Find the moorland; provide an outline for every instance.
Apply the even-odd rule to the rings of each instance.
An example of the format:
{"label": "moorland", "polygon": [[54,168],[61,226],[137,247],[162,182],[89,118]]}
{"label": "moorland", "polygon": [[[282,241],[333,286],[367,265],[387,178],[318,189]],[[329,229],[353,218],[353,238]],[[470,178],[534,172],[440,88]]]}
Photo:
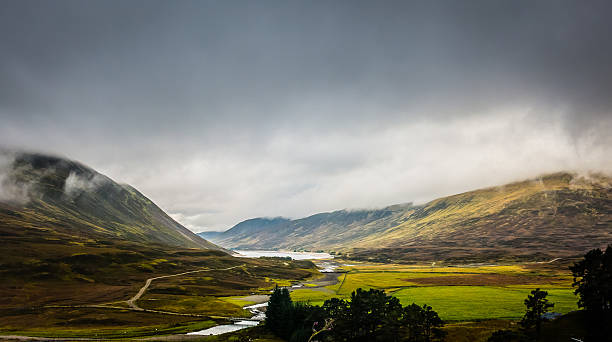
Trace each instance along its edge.
{"label": "moorland", "polygon": [[[74,339],[123,339],[148,338],[214,341],[278,341],[264,325],[218,336],[184,335],[192,332],[250,317],[246,305],[265,302],[276,286],[289,288],[292,301],[317,306],[332,298],[348,300],[355,291],[375,289],[397,298],[402,305],[430,305],[444,322],[443,328],[449,341],[485,341],[497,329],[516,329],[525,312],[524,299],[535,287],[547,291],[555,313],[564,315],[544,326],[549,340],[582,332],[574,317],[578,307],[570,267],[589,249],[605,246],[612,234],[610,227],[612,209],[610,179],[606,176],[559,173],[497,187],[450,196],[421,205],[398,205],[379,210],[329,212],[298,220],[260,218],[246,221],[225,232],[213,235],[214,244],[184,228],[133,187],[118,183],[77,162],[50,156],[23,153],[10,156],[12,160],[0,179],[4,189],[11,189],[13,197],[0,202],[0,278],[0,335]],[[284,258],[244,258],[235,256],[230,247],[325,251],[335,255],[332,260],[300,261]],[[315,263],[338,266],[332,273],[320,273]]]}
{"label": "moorland", "polygon": [[[311,276],[316,270],[310,261],[235,258],[230,252],[199,237],[172,219],[151,201],[129,185],[119,184],[80,163],[57,157],[37,154],[17,153],[5,157],[11,160],[2,170],[3,199],[0,203],[0,298],[0,331],[2,335],[57,336],[110,338],[193,331],[248,314],[240,306],[219,298],[250,295],[253,290],[271,288],[278,284]],[[174,277],[154,279],[140,298],[132,300],[145,285],[148,279],[185,273],[189,275],[202,275],[191,283],[178,286],[165,284]],[[166,300],[150,301],[152,295],[167,296]]]}

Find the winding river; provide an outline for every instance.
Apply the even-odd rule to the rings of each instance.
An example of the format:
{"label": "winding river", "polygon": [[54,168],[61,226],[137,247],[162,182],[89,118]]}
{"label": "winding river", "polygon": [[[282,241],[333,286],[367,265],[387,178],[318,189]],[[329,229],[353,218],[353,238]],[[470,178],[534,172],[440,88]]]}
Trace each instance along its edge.
{"label": "winding river", "polygon": [[[243,329],[255,326],[266,319],[265,308],[269,304],[265,302],[242,307],[247,310],[254,316],[247,319],[241,319],[237,320],[232,324],[219,325],[206,329],[189,333],[186,335],[218,335]],[[308,260],[333,259],[332,255],[325,253],[295,252],[261,251],[235,250],[238,254],[237,257],[255,258],[260,257],[290,257],[295,260]],[[323,261],[317,264],[321,273],[328,273],[325,278],[334,278],[337,282],[337,274],[333,273],[337,265],[331,261]],[[300,287],[303,285],[299,284],[292,287]]]}
{"label": "winding river", "polygon": [[266,319],[265,312],[260,309],[267,306],[269,304],[267,303],[262,303],[243,307],[243,309],[250,311],[253,315],[250,319],[246,319],[238,320],[231,324],[220,325],[199,331],[188,333],[186,335],[218,335],[239,330],[257,325],[261,322]]}

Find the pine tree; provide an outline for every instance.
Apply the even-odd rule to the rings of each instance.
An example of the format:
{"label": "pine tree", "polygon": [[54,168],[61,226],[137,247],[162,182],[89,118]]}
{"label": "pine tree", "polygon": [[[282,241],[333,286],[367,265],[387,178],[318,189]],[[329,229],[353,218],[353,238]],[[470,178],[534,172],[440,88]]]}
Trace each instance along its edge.
{"label": "pine tree", "polygon": [[271,331],[280,336],[284,334],[287,321],[291,312],[292,304],[289,292],[286,288],[279,288],[277,286],[270,297],[266,313],[265,325]]}
{"label": "pine tree", "polygon": [[536,332],[539,334],[541,326],[543,319],[542,315],[554,306],[554,303],[549,303],[547,298],[548,292],[546,291],[542,291],[538,288],[530,292],[531,293],[524,302],[527,308],[527,310],[521,322],[521,325],[526,328],[536,327]]}

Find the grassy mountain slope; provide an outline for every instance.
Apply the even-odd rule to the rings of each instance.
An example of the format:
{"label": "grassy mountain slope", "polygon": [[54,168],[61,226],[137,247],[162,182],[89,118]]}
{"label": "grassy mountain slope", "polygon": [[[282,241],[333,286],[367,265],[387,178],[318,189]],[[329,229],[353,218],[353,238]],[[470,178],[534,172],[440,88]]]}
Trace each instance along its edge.
{"label": "grassy mountain slope", "polygon": [[[209,316],[239,316],[244,314],[241,306],[222,299],[229,296],[246,296],[261,288],[266,293],[275,283],[310,277],[315,271],[314,263],[277,259],[249,259],[233,257],[224,250],[194,234],[173,220],[152,202],[132,187],[118,184],[82,164],[60,158],[33,154],[13,154],[8,157],[0,154],[0,296],[0,335],[92,337],[124,337],[158,334],[163,331],[178,333],[206,328],[215,324]],[[138,303],[147,309],[204,315],[200,318],[130,310],[127,301],[139,292],[147,279],[161,276],[167,277],[155,280]]]}
{"label": "grassy mountain slope", "polygon": [[341,211],[319,214],[270,226],[262,226],[248,234],[243,231],[235,232],[236,226],[217,237],[215,241],[228,248],[333,250],[349,253],[353,258],[409,261],[416,259],[441,260],[464,259],[502,259],[509,256],[542,259],[553,257],[580,254],[591,248],[604,246],[612,240],[612,180],[602,175],[582,176],[570,173],[556,173],[521,182],[459,194],[438,199],[422,205],[397,205],[377,210]]}
{"label": "grassy mountain slope", "polygon": [[213,264],[230,257],[223,249],[194,234],[173,220],[152,202],[131,186],[119,184],[79,163],[60,158],[36,154],[16,153],[0,155],[0,237],[0,276],[3,280],[0,293],[9,307],[22,303],[42,302],[46,303],[66,300],[120,298],[133,291],[132,286],[139,284],[152,273],[161,273],[191,267],[204,261]]}
{"label": "grassy mountain slope", "polygon": [[21,153],[12,156],[2,169],[2,197],[0,197],[0,230],[3,236],[10,238],[26,234],[30,236],[41,233],[48,238],[55,236],[76,236],[102,240],[111,240],[115,239],[145,243],[153,243],[177,247],[216,249],[220,248],[196,235],[172,219],[151,201],[131,186],[118,184],[110,179],[79,163],[60,158],[35,154],[25,154]]}

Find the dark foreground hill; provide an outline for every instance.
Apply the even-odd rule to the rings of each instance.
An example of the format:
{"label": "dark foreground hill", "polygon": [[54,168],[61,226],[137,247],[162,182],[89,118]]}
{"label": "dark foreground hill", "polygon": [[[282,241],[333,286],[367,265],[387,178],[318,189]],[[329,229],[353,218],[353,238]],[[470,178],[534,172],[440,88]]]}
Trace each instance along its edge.
{"label": "dark foreground hill", "polygon": [[0,159],[0,277],[3,281],[0,287],[0,297],[5,298],[0,307],[54,302],[81,297],[121,298],[150,274],[163,273],[193,267],[193,260],[204,258],[207,263],[215,263],[226,258],[232,259],[223,249],[197,236],[172,219],[151,201],[131,186],[118,184],[107,177],[77,162],[45,155],[20,153],[2,153]]}
{"label": "dark foreground hill", "polygon": [[[0,289],[0,335],[26,334],[25,329],[36,335],[51,336],[57,331],[69,335],[77,331],[80,337],[93,337],[92,331],[125,337],[126,330],[138,330],[136,334],[154,333],[163,327],[175,331],[189,329],[182,323],[194,321],[197,326],[214,324],[206,315],[245,315],[240,305],[227,302],[217,298],[250,294],[258,289],[275,286],[270,280],[302,279],[311,275],[315,267],[311,262],[297,262],[280,259],[249,259],[233,257],[225,250],[197,236],[172,219],[152,202],[132,187],[119,184],[82,164],[61,158],[35,154],[3,154],[0,164]],[[142,289],[146,280],[156,278],[137,303],[147,309],[169,311],[169,314],[147,312],[131,307],[128,301]],[[203,317],[178,316],[172,313],[199,314]]]}
{"label": "dark foreground hill", "polygon": [[227,248],[246,249],[285,249],[334,251],[346,254],[353,258],[385,261],[446,260],[476,261],[527,259],[543,260],[566,256],[580,255],[593,248],[605,246],[612,241],[612,179],[600,174],[579,175],[572,173],[556,173],[533,179],[441,198],[422,205],[396,205],[376,210],[345,210],[318,214],[297,220],[277,219],[256,219],[243,222],[215,237],[213,241]]}
{"label": "dark foreground hill", "polygon": [[22,239],[65,240],[69,242],[75,239],[81,240],[89,238],[93,241],[120,240],[142,243],[151,243],[179,247],[211,249],[222,249],[193,233],[171,218],[151,201],[131,186],[117,183],[105,176],[77,162],[55,157],[36,154],[15,153],[1,155],[2,159],[0,166],[0,233],[5,241],[13,239]]}

